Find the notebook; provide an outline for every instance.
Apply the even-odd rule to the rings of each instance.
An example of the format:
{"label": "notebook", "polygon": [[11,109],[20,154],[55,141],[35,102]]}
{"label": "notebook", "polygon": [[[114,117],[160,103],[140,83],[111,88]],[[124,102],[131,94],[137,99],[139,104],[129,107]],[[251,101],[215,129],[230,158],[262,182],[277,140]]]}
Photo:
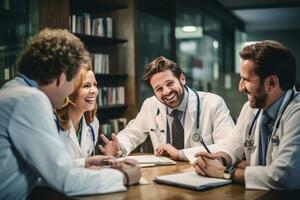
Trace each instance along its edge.
{"label": "notebook", "polygon": [[172,165],[176,164],[176,162],[166,157],[161,156],[149,155],[140,155],[136,156],[128,156],[125,158],[130,158],[136,160],[137,160],[138,164],[142,167],[156,166],[163,165]]}
{"label": "notebook", "polygon": [[187,188],[189,189],[200,190],[208,188],[216,187],[224,185],[231,183],[231,180],[221,179],[217,178],[205,177],[199,175],[195,172],[184,172],[186,173],[175,174],[169,175],[157,176],[154,181],[160,183],[167,184],[175,186]]}

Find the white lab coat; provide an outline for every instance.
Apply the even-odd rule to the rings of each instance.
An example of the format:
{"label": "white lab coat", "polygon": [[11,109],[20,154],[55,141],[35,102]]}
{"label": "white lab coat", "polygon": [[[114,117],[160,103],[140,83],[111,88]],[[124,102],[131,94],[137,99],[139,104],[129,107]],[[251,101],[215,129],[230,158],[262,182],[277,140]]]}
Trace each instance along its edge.
{"label": "white lab coat", "polygon": [[29,87],[22,78],[17,77],[13,80],[8,82],[0,91],[0,175],[0,199],[25,199],[37,182],[40,177],[53,189],[68,195],[73,195],[96,194],[126,190],[123,184],[123,176],[122,172],[113,169],[91,170],[83,168],[75,167],[69,154],[65,149],[60,140],[57,128],[54,120],[53,109],[51,103],[46,95],[36,88]]}
{"label": "white lab coat", "polygon": [[[251,151],[250,149],[244,148],[243,143],[248,136],[250,127],[255,115],[258,110],[250,107],[248,102],[244,105],[236,126],[232,135],[227,138],[225,142],[226,148],[222,149],[229,154],[234,162],[241,160],[245,156],[250,166],[245,168],[245,185],[247,189],[279,189],[277,190],[286,189],[300,189],[300,119],[300,95],[298,94],[289,104],[281,118],[279,127],[276,133],[279,139],[279,145],[273,145],[272,141],[269,142],[266,158],[266,166],[258,166],[259,145],[258,144],[259,138],[260,120],[262,113],[262,111],[258,117],[256,125],[254,127],[254,135],[253,139],[254,145]],[[286,106],[291,94],[291,90],[289,90],[285,96],[282,104],[280,108],[278,116],[280,116],[282,109]]]}
{"label": "white lab coat", "polygon": [[[86,122],[85,118],[83,116],[82,128],[81,143],[81,147],[80,145],[76,135],[76,132],[72,123],[70,119],[70,128],[64,131],[65,130],[60,130],[60,138],[62,141],[66,150],[68,151],[72,158],[73,159],[86,158],[89,156],[91,156],[95,149],[95,146],[97,141],[99,129],[99,122],[97,118],[95,117],[93,122],[91,123],[90,124],[91,127],[89,127]],[[94,132],[94,142],[93,139],[93,133],[91,132]],[[92,128],[94,130],[90,130],[92,126]]]}
{"label": "white lab coat", "polygon": [[[131,120],[124,130],[118,133],[117,137],[120,143],[123,154],[127,155],[146,139],[148,135],[150,135],[154,151],[160,144],[165,144],[167,141],[167,125],[166,106],[159,101],[155,96],[145,99],[140,111],[134,120]],[[206,144],[218,143],[226,135],[230,134],[234,126],[234,124],[223,99],[215,94],[204,92],[198,92],[200,99],[200,132]],[[193,141],[193,136],[196,131],[196,127],[197,99],[196,95],[192,90],[188,88],[188,104],[185,116],[184,133],[184,147],[187,148],[193,147],[201,145],[202,143]]]}

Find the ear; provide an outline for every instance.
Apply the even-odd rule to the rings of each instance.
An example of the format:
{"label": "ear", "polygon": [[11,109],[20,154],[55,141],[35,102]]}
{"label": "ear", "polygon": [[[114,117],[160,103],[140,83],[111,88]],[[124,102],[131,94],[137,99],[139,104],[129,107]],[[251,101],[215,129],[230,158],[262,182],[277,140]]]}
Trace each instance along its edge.
{"label": "ear", "polygon": [[279,86],[279,81],[277,76],[273,75],[271,77],[270,75],[267,79],[267,87],[270,88],[274,88],[278,86]]}
{"label": "ear", "polygon": [[66,80],[66,76],[65,73],[62,72],[59,76],[59,77],[56,78],[56,86],[58,87]]}
{"label": "ear", "polygon": [[181,83],[181,84],[185,86],[186,84],[186,79],[184,73],[181,73],[179,79],[179,80]]}

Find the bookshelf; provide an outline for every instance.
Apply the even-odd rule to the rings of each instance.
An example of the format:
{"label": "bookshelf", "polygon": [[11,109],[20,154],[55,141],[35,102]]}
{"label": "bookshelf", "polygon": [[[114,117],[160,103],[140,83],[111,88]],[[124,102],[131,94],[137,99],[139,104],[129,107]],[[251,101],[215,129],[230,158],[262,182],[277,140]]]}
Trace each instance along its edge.
{"label": "bookshelf", "polygon": [[9,80],[13,79],[17,72],[16,65],[16,61],[21,51],[25,45],[26,40],[28,39],[30,35],[33,35],[36,28],[34,25],[37,19],[32,17],[33,13],[39,12],[35,9],[36,0],[0,0],[0,23],[1,27],[0,32],[0,88]]}
{"label": "bookshelf", "polygon": [[[98,115],[101,124],[110,123],[111,120],[120,119],[117,123],[124,124],[124,120],[128,121],[135,117],[139,109],[138,105],[136,73],[136,30],[136,20],[137,12],[135,0],[91,0],[87,1],[83,0],[44,0],[40,2],[40,30],[46,27],[55,28],[64,28],[70,30],[83,41],[87,48],[95,57],[99,57],[99,61],[93,62],[103,62],[102,56],[106,57],[104,63],[107,65],[104,70],[97,68],[96,78],[100,88],[112,88],[123,87],[124,92],[123,103],[116,102],[112,104],[104,104],[99,106]],[[93,28],[93,19],[97,19],[101,21],[109,19],[113,20],[111,25],[112,31],[108,34]],[[77,32],[77,16],[82,16],[78,18],[83,22],[86,20],[90,22],[89,26],[80,25]],[[76,23],[76,28],[71,25]]]}
{"label": "bookshelf", "polygon": [[118,45],[127,43],[126,39],[118,38],[114,36],[114,27],[113,25],[115,20],[112,13],[118,10],[127,8],[125,5],[115,4],[93,0],[89,1],[89,2],[81,0],[69,0],[69,30],[82,40],[88,49],[92,54],[92,59],[94,70],[99,87],[98,104],[98,117],[101,127],[101,131],[109,133],[111,131],[115,132],[119,131],[118,122],[126,111],[127,107],[125,100],[125,84],[128,76],[117,63],[112,60],[118,52]]}

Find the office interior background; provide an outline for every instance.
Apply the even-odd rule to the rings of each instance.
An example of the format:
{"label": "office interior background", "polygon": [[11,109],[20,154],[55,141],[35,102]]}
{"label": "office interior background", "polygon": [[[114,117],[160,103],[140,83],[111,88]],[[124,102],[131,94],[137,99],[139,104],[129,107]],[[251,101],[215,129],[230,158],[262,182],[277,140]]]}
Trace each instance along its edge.
{"label": "office interior background", "polygon": [[[102,71],[97,68],[97,77],[101,97],[98,116],[102,124],[113,123],[111,119],[133,119],[138,112],[144,99],[152,95],[152,91],[142,80],[144,66],[155,58],[162,55],[175,61],[185,72],[189,86],[195,89],[215,93],[223,97],[234,119],[238,117],[239,112],[247,97],[238,91],[239,75],[239,59],[238,52],[247,44],[266,39],[279,41],[292,50],[297,60],[297,80],[300,81],[300,22],[300,0],[292,0],[180,0],[88,0],[0,0],[0,86],[16,75],[16,60],[29,37],[46,27],[68,29],[81,38],[94,57],[94,64],[104,61],[106,70]],[[101,34],[94,23],[105,23],[104,28],[106,32]],[[121,88],[120,94],[115,91]],[[86,28],[86,20],[90,25]]]}

